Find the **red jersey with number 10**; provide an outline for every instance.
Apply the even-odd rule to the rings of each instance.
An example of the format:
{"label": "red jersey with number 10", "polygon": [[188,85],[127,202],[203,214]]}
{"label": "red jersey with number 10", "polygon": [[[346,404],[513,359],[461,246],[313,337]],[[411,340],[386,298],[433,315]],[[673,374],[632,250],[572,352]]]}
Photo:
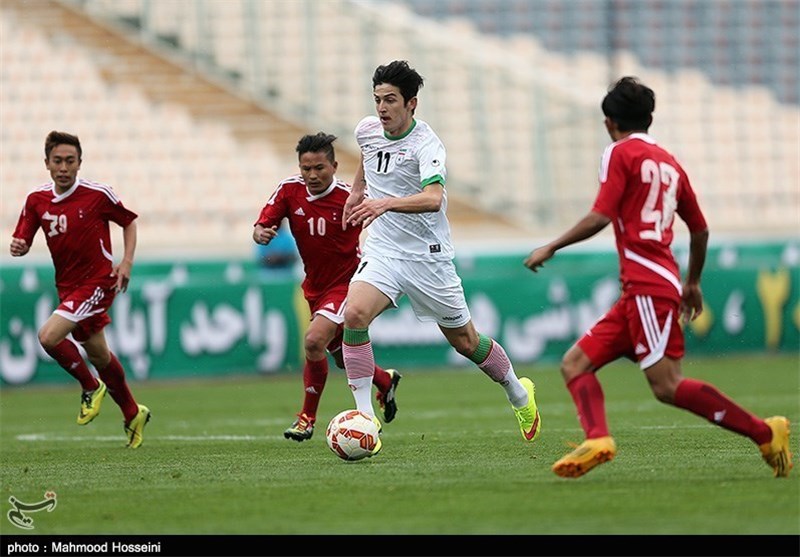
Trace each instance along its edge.
{"label": "red jersey with number 10", "polygon": [[609,217],[613,223],[620,264],[620,276],[623,292],[627,294],[642,294],[680,300],[682,285],[680,271],[671,249],[674,215],[678,214],[687,225],[690,232],[700,232],[708,227],[685,171],[671,154],[659,146],[648,134],[634,133],[608,146],[603,155],[600,171],[600,189],[592,210]]}
{"label": "red jersey with number 10", "polygon": [[110,186],[78,178],[74,185],[66,192],[57,195],[53,182],[46,184],[29,193],[15,229],[13,236],[25,240],[30,246],[38,229],[42,227],[55,269],[56,285],[60,295],[81,286],[94,284],[109,289],[117,279],[111,276],[113,261],[109,221],[113,221],[122,227],[128,226],[138,215],[124,207]]}
{"label": "red jersey with number 10", "polygon": [[342,231],[342,215],[344,205],[350,193],[350,187],[345,183],[335,179],[329,188],[317,195],[310,194],[302,177],[298,175],[288,178],[280,183],[261,211],[256,223],[265,227],[279,226],[283,218],[287,218],[304,265],[305,277],[302,286],[306,299],[316,298],[335,286],[348,285],[360,259],[359,239],[362,228],[350,226]]}

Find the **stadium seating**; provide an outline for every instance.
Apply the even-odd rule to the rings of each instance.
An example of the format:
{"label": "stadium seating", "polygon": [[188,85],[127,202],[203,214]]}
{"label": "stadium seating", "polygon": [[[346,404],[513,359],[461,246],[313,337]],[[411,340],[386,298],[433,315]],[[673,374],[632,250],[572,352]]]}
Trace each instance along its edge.
{"label": "stadium seating", "polygon": [[[622,1],[610,20],[606,4],[587,0],[565,3],[554,0],[391,1],[327,0],[323,2],[215,0],[195,4],[173,0],[28,0],[25,11],[5,2],[0,9],[2,91],[3,117],[0,175],[3,185],[0,223],[5,231],[12,228],[26,191],[48,179],[41,161],[43,138],[50,129],[67,129],[82,135],[87,153],[82,174],[112,184],[127,204],[141,212],[142,249],[183,249],[184,239],[199,251],[246,252],[250,246],[237,240],[233,249],[229,237],[248,238],[251,221],[276,182],[295,170],[294,143],[299,135],[323,129],[339,135],[341,178],[351,178],[355,151],[352,133],[356,121],[373,110],[368,88],[375,65],[406,57],[426,78],[418,116],[432,124],[448,147],[449,188],[455,236],[505,239],[550,235],[586,211],[595,193],[598,159],[607,141],[598,104],[609,82],[622,74],[639,75],[659,93],[653,135],[680,156],[705,204],[713,208],[712,225],[720,232],[735,232],[784,234],[796,232],[800,191],[798,173],[797,36],[797,2],[735,2],[710,9],[705,3]],[[499,228],[460,226],[457,217],[486,210],[496,217]],[[98,25],[107,30],[100,40],[90,41]],[[618,28],[610,46],[609,20]]]}

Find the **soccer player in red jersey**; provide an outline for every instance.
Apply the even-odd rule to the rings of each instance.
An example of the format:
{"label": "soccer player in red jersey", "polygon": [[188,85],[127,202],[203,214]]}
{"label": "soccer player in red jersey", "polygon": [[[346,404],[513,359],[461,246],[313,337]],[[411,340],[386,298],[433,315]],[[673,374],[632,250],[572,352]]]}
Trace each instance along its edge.
{"label": "soccer player in red jersey", "polygon": [[[108,311],[117,293],[126,291],[129,282],[137,239],[136,214],[127,209],[109,186],[77,177],[82,161],[82,150],[78,136],[52,130],[45,140],[45,164],[53,181],[32,191],[27,197],[10,244],[10,255],[19,257],[28,254],[37,230],[42,228],[54,265],[59,305],[38,332],[38,338],[43,348],[63,368],[80,382],[82,388],[81,407],[76,423],[86,425],[99,414],[104,395],[108,392],[121,409],[129,448],[137,448],[141,445],[144,426],[150,420],[150,411],[146,406],[137,404],[128,387],[122,366],[107,344],[103,328],[111,322]],[[113,263],[109,224],[111,220],[123,228],[124,254],[118,266]],[[89,360],[99,373],[99,379],[92,374],[75,344],[66,338],[71,335],[85,350]]]}
{"label": "soccer player in red jersey", "polygon": [[[789,421],[780,415],[763,420],[746,410],[708,383],[682,376],[681,361],[684,354],[684,333],[677,320],[693,320],[704,310],[700,281],[707,250],[708,226],[683,167],[647,133],[655,106],[655,93],[633,77],[624,77],[611,87],[601,104],[607,130],[613,141],[603,154],[600,170],[600,188],[591,211],[557,239],[532,251],[523,263],[535,273],[557,250],[592,237],[612,222],[619,256],[622,293],[617,303],[562,357],[561,372],[575,404],[587,440],[553,465],[553,471],[561,477],[578,477],[615,456],[617,448],[606,423],[604,397],[596,372],[606,364],[624,356],[638,362],[657,400],[689,411],[717,425],[753,440],[776,477],[787,477],[793,465],[789,442]],[[671,251],[675,213],[687,224],[690,235],[690,255],[685,280],[681,283],[679,267]]]}
{"label": "soccer player in red jersey", "polygon": [[[312,438],[319,402],[328,374],[327,348],[339,369],[344,369],[341,349],[345,300],[350,280],[360,261],[360,227],[342,228],[343,207],[350,193],[350,186],[334,177],[338,166],[333,145],[335,136],[320,132],[302,137],[297,145],[300,175],[291,176],[280,183],[263,208],[254,226],[253,238],[256,243],[267,245],[278,233],[278,228],[283,218],[287,218],[304,266],[305,276],[302,286],[312,317],[304,339],[306,361],[303,373],[305,393],[303,407],[296,420],[284,433],[285,438],[300,441]],[[393,421],[397,411],[395,393],[401,375],[395,370],[385,370],[376,365],[373,381],[378,390],[377,397],[387,422]]]}

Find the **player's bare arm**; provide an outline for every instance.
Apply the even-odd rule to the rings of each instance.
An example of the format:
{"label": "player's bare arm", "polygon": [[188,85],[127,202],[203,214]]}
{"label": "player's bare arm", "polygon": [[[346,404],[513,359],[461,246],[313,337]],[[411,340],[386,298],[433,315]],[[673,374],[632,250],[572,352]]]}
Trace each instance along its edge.
{"label": "player's bare arm", "polygon": [[263,245],[269,244],[271,240],[277,236],[277,226],[268,227],[258,224],[254,226],[253,238],[256,243]]}
{"label": "player's bare arm", "polygon": [[131,276],[137,240],[137,228],[136,221],[133,221],[123,228],[123,238],[124,250],[123,257],[119,264],[113,267],[111,275],[117,278],[115,288],[117,292],[126,292]]}
{"label": "player's bare arm", "polygon": [[444,193],[444,187],[439,183],[434,183],[425,187],[422,192],[406,197],[374,199],[366,199],[354,208],[348,221],[352,225],[362,224],[365,228],[383,213],[390,211],[404,213],[417,213],[436,212],[441,209]]}
{"label": "player's bare arm", "polygon": [[346,229],[353,211],[356,206],[363,202],[366,190],[366,181],[363,169],[363,155],[360,155],[359,162],[357,166],[356,173],[351,188],[351,192],[346,201],[343,209],[342,228]]}
{"label": "player's bare arm", "polygon": [[703,302],[702,291],[700,285],[701,276],[706,257],[709,233],[707,229],[699,232],[694,232],[690,234],[690,251],[689,260],[686,278],[683,287],[681,299],[681,315],[685,321],[691,321],[697,318],[703,312]]}
{"label": "player's bare arm", "polygon": [[600,232],[604,228],[612,221],[607,216],[594,211],[591,211],[571,228],[557,239],[546,245],[536,249],[525,259],[524,264],[526,267],[535,272],[560,249],[589,238]]}
{"label": "player's bare arm", "polygon": [[17,257],[26,255],[29,251],[30,247],[27,242],[23,239],[12,237],[10,248],[10,252],[12,256]]}

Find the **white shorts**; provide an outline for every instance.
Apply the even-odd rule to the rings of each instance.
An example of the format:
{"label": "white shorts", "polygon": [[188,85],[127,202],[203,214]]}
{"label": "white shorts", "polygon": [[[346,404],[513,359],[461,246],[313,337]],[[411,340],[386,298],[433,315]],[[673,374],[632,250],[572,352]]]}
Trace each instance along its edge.
{"label": "white shorts", "polygon": [[444,328],[458,328],[468,323],[471,319],[461,281],[452,261],[438,261],[434,262],[402,260],[367,254],[363,256],[350,282],[365,282],[372,285],[388,297],[396,308],[402,295],[407,295],[416,316],[422,321],[433,321]]}

